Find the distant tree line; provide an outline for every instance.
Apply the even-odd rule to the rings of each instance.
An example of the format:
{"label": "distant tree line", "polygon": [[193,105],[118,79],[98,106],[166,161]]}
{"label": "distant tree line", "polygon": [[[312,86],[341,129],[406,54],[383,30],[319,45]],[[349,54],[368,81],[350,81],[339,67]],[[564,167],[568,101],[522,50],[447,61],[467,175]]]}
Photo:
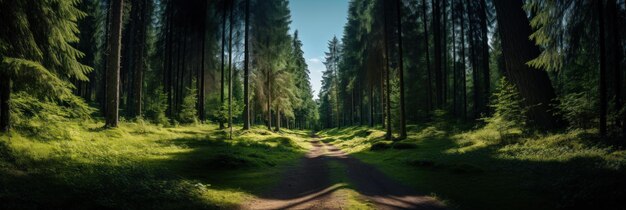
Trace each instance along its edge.
{"label": "distant tree line", "polygon": [[120,119],[144,119],[165,125],[212,121],[219,123],[221,128],[231,127],[235,123],[243,123],[245,130],[254,124],[266,124],[270,129],[279,130],[281,126],[304,129],[315,127],[318,117],[300,41],[297,32],[289,34],[290,14],[287,0],[262,1],[258,0],[175,1],[171,0],[87,0],[28,2],[13,0],[2,0],[2,24],[0,39],[1,73],[2,131],[8,130],[12,123],[12,112],[21,111],[11,109],[12,97],[25,94],[62,106],[67,106],[68,97],[100,109],[96,117],[103,116],[107,127],[116,127]]}
{"label": "distant tree line", "polygon": [[467,123],[479,122],[493,113],[492,96],[502,76],[514,86],[522,100],[529,126],[544,131],[566,128],[597,128],[600,136],[623,137],[626,132],[626,111],[623,105],[625,73],[624,66],[626,12],[624,1],[614,0],[591,1],[503,0],[444,0],[440,1],[414,0],[364,0],[350,2],[347,22],[341,42],[334,37],[329,43],[320,99],[320,126],[327,128],[357,125],[381,125],[387,129],[387,139],[402,139],[406,137],[406,124],[429,122],[441,116]]}

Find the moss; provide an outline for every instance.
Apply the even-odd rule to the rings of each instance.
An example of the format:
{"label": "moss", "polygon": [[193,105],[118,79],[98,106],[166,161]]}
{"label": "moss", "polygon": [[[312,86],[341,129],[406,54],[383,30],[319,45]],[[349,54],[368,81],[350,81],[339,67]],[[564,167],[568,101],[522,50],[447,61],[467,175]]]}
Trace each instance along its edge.
{"label": "moss", "polygon": [[[407,139],[393,144],[384,140],[384,131],[365,127],[353,127],[321,131],[320,135],[328,139],[337,139],[334,144],[351,155],[377,167],[386,174],[427,194],[435,194],[452,206],[458,206],[464,209],[547,209],[570,208],[599,208],[588,205],[592,203],[605,207],[619,205],[622,196],[626,196],[626,180],[619,178],[626,175],[626,151],[595,140],[596,130],[576,130],[548,134],[526,130],[510,130],[507,135],[502,135],[494,126],[476,127],[440,120],[433,123],[411,126]],[[365,137],[354,135],[365,131],[372,132]]]}
{"label": "moss", "polygon": [[102,129],[103,124],[96,121],[67,121],[64,126],[71,136],[66,138],[50,139],[29,133],[24,134],[19,130],[12,132],[10,136],[0,136],[0,184],[3,188],[3,203],[6,207],[23,208],[93,208],[136,209],[140,208],[161,209],[203,209],[232,208],[279,180],[282,168],[273,166],[294,164],[307,151],[306,133],[287,130],[283,133],[263,132],[261,128],[255,128],[248,132],[241,132],[239,128],[233,128],[237,132],[233,140],[225,140],[226,133],[218,129],[216,125],[187,125],[168,128],[141,121],[133,122],[121,122],[118,128]]}

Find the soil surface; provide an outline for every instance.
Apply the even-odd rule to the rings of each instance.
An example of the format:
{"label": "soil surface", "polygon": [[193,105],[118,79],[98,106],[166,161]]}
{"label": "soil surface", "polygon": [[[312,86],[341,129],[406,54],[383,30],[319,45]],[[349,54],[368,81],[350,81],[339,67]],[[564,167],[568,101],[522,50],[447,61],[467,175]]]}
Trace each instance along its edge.
{"label": "soil surface", "polygon": [[425,209],[429,210],[440,209],[446,209],[442,203],[431,197],[420,194],[411,189],[396,182],[372,166],[348,155],[332,145],[313,139],[311,143],[313,147],[298,164],[287,169],[281,180],[278,184],[258,197],[242,205],[239,209],[347,209],[347,203],[350,198],[343,193],[334,193],[347,186],[331,179],[329,161],[337,161],[345,170],[343,175],[349,179],[350,187],[357,192],[360,201],[369,203],[377,209]]}

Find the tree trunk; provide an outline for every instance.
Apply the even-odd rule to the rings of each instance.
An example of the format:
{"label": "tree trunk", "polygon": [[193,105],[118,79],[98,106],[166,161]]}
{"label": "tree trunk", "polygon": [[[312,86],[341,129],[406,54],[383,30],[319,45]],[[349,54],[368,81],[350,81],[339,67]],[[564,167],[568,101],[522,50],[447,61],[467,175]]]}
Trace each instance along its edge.
{"label": "tree trunk", "polygon": [[272,128],[271,120],[272,122],[271,107],[271,83],[269,70],[268,69],[267,78],[267,83],[268,87],[267,92],[268,90],[267,103],[268,121],[267,126],[268,124],[268,130],[270,131],[272,130],[271,126]]}
{"label": "tree trunk", "polygon": [[481,109],[480,109],[482,113],[488,114],[489,112],[487,105],[489,102],[490,90],[491,92],[490,81],[491,81],[490,76],[489,62],[490,60],[489,53],[488,34],[487,17],[486,12],[487,14],[486,4],[485,0],[480,0],[480,11],[479,9],[481,22],[482,52],[483,59],[482,65],[483,87],[483,99],[481,105]]}
{"label": "tree trunk", "polygon": [[206,18],[207,3],[203,1],[205,5],[203,5],[205,9],[204,10],[202,18],[203,18],[201,30],[202,30],[201,35],[201,60],[199,77],[198,86],[199,95],[198,96],[198,111],[201,124],[204,123],[206,119],[205,106],[205,84],[206,86],[205,75],[206,70],[205,67],[205,51],[206,40],[205,42],[206,36]]}
{"label": "tree trunk", "polygon": [[246,7],[245,10],[245,15],[244,44],[245,55],[244,56],[244,105],[243,122],[244,120],[243,129],[247,131],[250,127],[250,119],[249,96],[249,42],[248,44],[249,38],[249,14],[250,4],[249,0],[245,0]]}
{"label": "tree trunk", "polygon": [[233,21],[234,1],[230,0],[229,4],[230,8],[229,17],[229,56],[228,63],[229,67],[228,72],[228,126],[230,129],[230,135],[232,138],[232,84],[233,78],[232,80],[233,70],[232,55],[232,51],[233,43],[232,45],[233,37],[233,30],[234,26]]}
{"label": "tree trunk", "polygon": [[443,79],[442,83],[443,87],[442,94],[443,92],[443,104],[445,108],[448,103],[448,93],[449,89],[448,84],[448,69],[449,65],[448,60],[448,45],[447,41],[448,31],[448,19],[447,10],[448,0],[443,0],[442,3],[443,7],[442,8],[442,19],[443,17],[442,24],[443,24],[442,31],[442,53],[443,59],[442,57],[443,63]]}
{"label": "tree trunk", "polygon": [[0,79],[0,132],[8,132],[10,128],[10,106],[9,102],[11,93],[11,80],[9,76],[4,73],[5,74],[0,73],[1,78]]}
{"label": "tree trunk", "polygon": [[599,46],[599,61],[599,91],[600,113],[599,132],[601,137],[605,137],[607,133],[607,103],[606,66],[605,26],[604,8],[603,1],[597,1],[598,16],[599,38],[598,42]]}
{"label": "tree trunk", "polygon": [[[220,87],[220,101],[219,110],[221,111],[222,108],[224,104],[225,86],[225,56],[226,50],[225,52],[226,42],[226,24],[227,2],[223,2],[222,25],[222,30],[221,63],[221,71],[220,76],[221,74]],[[222,115],[221,117],[220,115],[219,122],[219,129],[223,129],[225,128]]]}
{"label": "tree trunk", "polygon": [[131,114],[130,116],[135,118],[142,116],[142,103],[143,79],[145,50],[146,38],[147,22],[146,20],[150,17],[148,13],[148,0],[142,0],[135,3],[135,9],[139,10],[132,13],[137,14],[135,17],[136,26],[138,30],[134,37],[136,45],[134,49],[134,70],[133,87],[131,91],[134,91],[133,98]]}
{"label": "tree trunk", "polygon": [[525,64],[530,60],[536,58],[540,52],[539,48],[528,38],[531,33],[531,28],[525,12],[522,7],[524,0],[493,0],[497,14],[498,27],[500,34],[502,46],[502,50],[505,60],[508,78],[518,89],[521,95],[524,99],[525,104],[529,107],[528,116],[532,123],[542,129],[553,129],[561,126],[560,120],[556,117],[551,105],[556,96],[550,80],[546,72],[542,70],[533,68]]}
{"label": "tree trunk", "polygon": [[456,39],[456,13],[457,15],[455,8],[454,0],[452,0],[451,5],[451,11],[452,15],[451,19],[452,29],[452,52],[453,72],[453,76],[452,81],[453,85],[452,94],[452,113],[454,117],[458,117],[458,102],[457,98],[458,94],[458,74],[456,56],[457,56]]}
{"label": "tree trunk", "polygon": [[400,134],[399,139],[401,140],[407,137],[406,125],[405,112],[404,89],[403,59],[402,36],[402,21],[401,23],[402,11],[401,6],[402,0],[396,0],[396,5],[397,17],[396,19],[398,27],[398,44],[399,62],[398,66],[399,76],[400,111]]}
{"label": "tree trunk", "polygon": [[[619,25],[619,12],[617,6],[616,0],[607,0],[607,27],[609,34],[611,44],[609,45],[612,49],[609,51],[611,54],[611,62],[609,62],[612,66],[613,76],[614,102],[614,109],[617,111],[621,110],[623,106],[622,97],[622,70],[621,66],[622,60],[622,51],[623,47],[620,41]],[[625,117],[623,113],[617,117],[615,122],[616,128],[621,129],[622,135],[626,135],[626,125],[624,122]]]}
{"label": "tree trunk", "polygon": [[109,51],[110,53],[107,60],[107,99],[106,97],[107,104],[106,123],[105,127],[118,127],[119,98],[119,86],[121,42],[123,7],[124,0],[112,0],[112,22],[110,26],[112,34],[109,38],[108,45]]}
{"label": "tree trunk", "polygon": [[276,110],[276,118],[275,116],[276,120],[276,124],[275,131],[278,132],[280,131],[281,123],[281,122],[280,110],[277,105]]}
{"label": "tree trunk", "polygon": [[428,77],[427,78],[427,92],[428,90],[427,98],[428,96],[427,103],[428,108],[429,112],[433,107],[432,102],[432,81],[430,58],[429,44],[429,40],[427,13],[427,9],[426,0],[422,0],[422,15],[423,21],[422,19],[424,30],[424,39],[426,58],[426,68]]}
{"label": "tree trunk", "polygon": [[166,69],[163,75],[164,85],[164,89],[167,93],[167,100],[168,106],[166,111],[168,116],[171,120],[173,117],[173,104],[172,81],[172,77],[174,56],[173,55],[174,50],[173,43],[173,37],[174,33],[173,26],[173,11],[172,9],[173,1],[168,1],[169,9],[167,9],[167,13],[168,17],[167,22],[167,39],[165,52],[167,53],[165,60],[167,63]]}
{"label": "tree trunk", "polygon": [[[385,74],[386,70],[387,62],[385,59],[382,66],[381,65],[380,78],[380,88],[379,92],[380,96],[380,105],[379,109],[380,113],[380,122],[383,128],[385,127],[385,121],[386,117],[385,108],[386,97],[385,92]],[[383,56],[387,56],[385,55],[386,51],[386,47],[385,49],[385,53],[382,53]]]}
{"label": "tree trunk", "polygon": [[369,92],[369,125],[370,127],[374,127],[374,100],[373,85],[370,85]]}
{"label": "tree trunk", "polygon": [[182,43],[182,50],[181,67],[179,72],[178,89],[178,93],[177,107],[176,109],[178,114],[182,109],[182,107],[185,91],[185,87],[184,82],[186,70],[187,51],[187,37],[185,36],[188,32],[187,27],[183,27],[182,31],[184,35],[182,37],[181,35]]}
{"label": "tree trunk", "polygon": [[462,91],[463,104],[462,105],[462,112],[463,120],[467,120],[467,91],[466,72],[467,68],[465,60],[466,59],[465,52],[466,47],[465,42],[466,33],[465,28],[465,11],[463,2],[461,0],[460,3],[461,34],[460,32],[461,40],[461,60],[462,58],[460,73],[461,73]]}
{"label": "tree trunk", "polygon": [[470,46],[469,51],[470,49],[470,60],[472,72],[473,92],[472,90],[473,100],[472,113],[473,119],[477,119],[480,115],[481,100],[480,97],[480,81],[479,73],[477,68],[478,64],[476,56],[476,47],[477,49],[475,31],[474,24],[475,26],[474,19],[474,6],[472,5],[472,1],[466,0],[468,20],[469,29],[468,36]]}
{"label": "tree trunk", "polygon": [[[101,109],[100,111],[103,116],[106,116],[107,112],[107,107],[106,94],[107,90],[106,86],[107,82],[106,83],[107,73],[107,62],[102,62],[102,81],[97,95],[97,99]],[[108,48],[109,44],[108,42],[110,34],[110,28],[111,4],[110,0],[109,1],[105,1],[106,7],[105,27],[104,40],[104,45],[105,47],[102,59],[106,61],[110,52]]]}
{"label": "tree trunk", "polygon": [[[384,36],[383,40],[384,38],[385,56],[384,54],[385,60],[385,65],[386,93],[386,115],[387,119],[386,128],[386,132],[385,139],[390,140],[392,139],[391,119],[390,96],[391,92],[390,88],[390,82],[389,55],[389,51],[387,35],[387,15],[383,13],[384,21],[384,30],[383,32]],[[386,1],[383,1],[384,7],[383,11],[387,11],[386,5]]]}
{"label": "tree trunk", "polygon": [[440,22],[440,9],[439,2],[441,1],[435,0],[431,0],[432,6],[432,11],[433,21],[432,28],[433,26],[434,49],[434,70],[435,74],[436,106],[438,108],[442,108],[443,104],[443,86],[442,63],[442,59],[441,38],[440,31],[441,33]]}

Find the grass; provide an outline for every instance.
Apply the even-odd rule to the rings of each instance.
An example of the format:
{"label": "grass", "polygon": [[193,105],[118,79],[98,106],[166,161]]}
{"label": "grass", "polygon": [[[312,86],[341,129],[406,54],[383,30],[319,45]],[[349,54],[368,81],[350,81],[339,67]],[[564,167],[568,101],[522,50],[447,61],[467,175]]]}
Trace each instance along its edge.
{"label": "grass", "polygon": [[463,209],[569,209],[574,208],[603,209],[619,209],[626,194],[626,150],[612,147],[592,140],[593,131],[580,130],[551,134],[530,134],[504,140],[500,139],[497,131],[487,128],[477,129],[442,121],[420,126],[409,126],[409,136],[406,140],[395,142],[384,140],[384,131],[365,127],[353,127],[326,130],[319,133],[322,139],[339,147],[365,162],[376,166],[390,176],[426,194],[435,195],[454,208]]}
{"label": "grass", "polygon": [[63,133],[69,135],[41,136],[31,132],[14,132],[0,137],[0,188],[0,201],[4,208],[15,209],[49,208],[58,209],[73,208],[88,209],[92,208],[133,209],[200,209],[233,208],[277,181],[283,166],[293,164],[311,146],[303,140],[308,133],[285,130],[279,134],[256,128],[243,132],[236,126],[234,140],[227,140],[227,133],[218,129],[215,125],[192,125],[169,128],[139,122],[125,122],[115,129],[102,129],[103,124],[96,122],[65,122]]}

